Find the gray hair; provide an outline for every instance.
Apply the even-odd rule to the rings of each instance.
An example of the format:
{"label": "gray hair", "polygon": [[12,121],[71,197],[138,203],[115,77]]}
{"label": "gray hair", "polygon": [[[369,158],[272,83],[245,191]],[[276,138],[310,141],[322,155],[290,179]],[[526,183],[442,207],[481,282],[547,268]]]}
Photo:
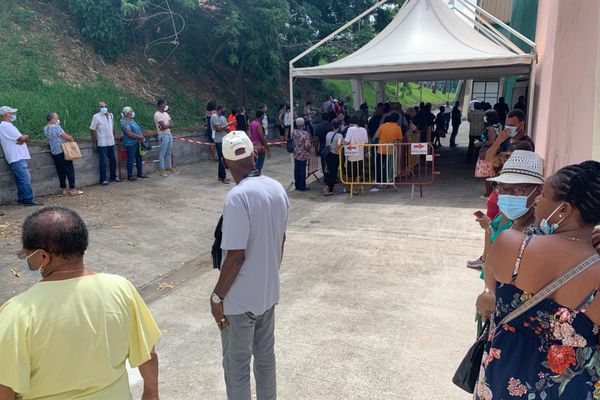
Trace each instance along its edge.
{"label": "gray hair", "polygon": [[122,112],[123,116],[133,111],[132,107],[127,106],[123,108]]}
{"label": "gray hair", "polygon": [[299,127],[304,127],[305,125],[305,120],[302,118],[297,118],[296,121],[296,125]]}

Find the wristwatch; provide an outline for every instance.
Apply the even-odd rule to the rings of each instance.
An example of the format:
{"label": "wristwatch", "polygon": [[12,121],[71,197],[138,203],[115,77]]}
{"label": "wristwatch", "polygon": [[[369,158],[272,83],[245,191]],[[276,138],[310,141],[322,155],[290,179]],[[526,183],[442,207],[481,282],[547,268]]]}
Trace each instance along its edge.
{"label": "wristwatch", "polygon": [[215,304],[219,304],[223,302],[223,300],[219,295],[214,292],[213,292],[211,296],[211,302]]}

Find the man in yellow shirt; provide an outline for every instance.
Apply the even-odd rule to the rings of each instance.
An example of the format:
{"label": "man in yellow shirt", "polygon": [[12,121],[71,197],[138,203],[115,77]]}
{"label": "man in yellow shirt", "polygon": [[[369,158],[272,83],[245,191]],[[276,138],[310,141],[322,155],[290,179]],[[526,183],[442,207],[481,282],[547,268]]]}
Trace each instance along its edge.
{"label": "man in yellow shirt", "polygon": [[394,148],[394,144],[400,143],[403,137],[403,133],[399,124],[400,118],[399,113],[393,113],[386,118],[384,123],[380,126],[375,135],[378,140],[377,152],[375,161],[376,163],[376,181],[381,184],[393,182],[394,176],[394,162],[398,162],[399,150]]}
{"label": "man in yellow shirt", "polygon": [[48,207],[35,212],[26,219],[23,225],[22,248],[18,255],[24,260],[24,268],[41,280],[25,292],[14,297],[0,307],[0,400],[30,399],[43,400],[66,400],[75,398],[85,400],[131,400],[126,363],[138,368],[144,381],[143,400],[158,400],[158,359],[154,348],[160,333],[146,305],[132,284],[120,276],[93,272],[84,265],[83,257],[88,245],[88,231],[81,217],[73,211],[62,207]]}

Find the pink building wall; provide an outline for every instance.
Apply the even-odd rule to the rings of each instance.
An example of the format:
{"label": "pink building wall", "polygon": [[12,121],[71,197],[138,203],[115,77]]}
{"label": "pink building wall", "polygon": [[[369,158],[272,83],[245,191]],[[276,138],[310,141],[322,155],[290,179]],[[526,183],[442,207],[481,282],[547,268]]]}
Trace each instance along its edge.
{"label": "pink building wall", "polygon": [[536,145],[536,151],[546,160],[547,174],[551,174],[561,167],[593,158],[596,146],[600,146],[598,139],[594,139],[594,132],[599,129],[600,97],[598,93],[600,87],[597,82],[600,41],[599,31],[600,19],[600,0],[579,0],[575,1],[555,0],[544,0],[539,2],[536,38],[539,61],[536,67],[535,100],[533,110],[533,134]]}

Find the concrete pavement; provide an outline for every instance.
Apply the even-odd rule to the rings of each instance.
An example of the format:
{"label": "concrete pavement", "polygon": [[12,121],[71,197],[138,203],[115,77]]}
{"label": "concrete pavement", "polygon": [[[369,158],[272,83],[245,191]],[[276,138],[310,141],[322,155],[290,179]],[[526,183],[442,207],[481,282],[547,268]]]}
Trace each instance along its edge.
{"label": "concrete pavement", "polygon": [[[350,199],[345,195],[322,197],[320,184],[313,183],[311,193],[290,192],[292,207],[282,273],[282,299],[276,310],[276,329],[279,399],[467,399],[471,397],[451,384],[453,371],[474,339],[474,298],[483,286],[475,272],[465,269],[465,260],[480,255],[484,238],[471,213],[486,206],[479,198],[484,186],[472,180],[472,167],[464,165],[464,149],[446,150],[439,160],[442,174],[434,186],[425,188],[423,199],[410,200],[410,188],[367,194]],[[219,273],[210,266],[209,252],[214,227],[228,188],[216,182],[216,164],[208,162],[182,168],[182,175],[88,189],[84,198],[48,198],[46,204],[63,204],[81,212],[90,227],[91,245],[86,258],[90,269],[124,274],[140,288],[164,334],[158,346],[161,368],[161,399],[225,399],[221,365],[219,333],[211,316],[208,298]],[[6,234],[0,241],[0,302],[31,285],[31,279],[13,277],[8,268],[21,266],[11,255],[18,247],[18,236]],[[289,158],[283,149],[276,148],[273,160],[267,160],[265,173],[280,180],[286,187],[289,182]],[[5,208],[0,224],[18,224],[32,209]],[[142,388],[132,373],[134,399]]]}

